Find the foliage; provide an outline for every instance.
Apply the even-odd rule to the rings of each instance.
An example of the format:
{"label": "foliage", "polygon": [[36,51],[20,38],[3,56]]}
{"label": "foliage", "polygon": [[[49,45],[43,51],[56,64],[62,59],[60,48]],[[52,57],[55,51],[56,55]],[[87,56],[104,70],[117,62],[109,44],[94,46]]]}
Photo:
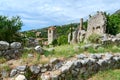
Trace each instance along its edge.
{"label": "foliage", "polygon": [[16,41],[20,41],[21,39],[19,32],[20,28],[21,30],[22,25],[23,25],[21,20],[19,16],[14,17],[10,18],[9,18],[6,16],[0,16],[0,40],[4,40],[10,42]]}
{"label": "foliage", "polygon": [[52,45],[55,46],[58,44],[57,39],[55,39],[52,41]]}
{"label": "foliage", "polygon": [[87,31],[87,25],[88,21],[87,20],[83,22],[83,29]]}
{"label": "foliage", "polygon": [[77,28],[79,24],[77,23],[73,23],[69,24],[60,26],[56,26],[56,28],[58,36],[62,36],[63,34],[67,36],[68,34],[69,32],[70,34],[71,28],[70,30],[71,26],[73,29]]}
{"label": "foliage", "polygon": [[58,41],[58,45],[67,44],[68,43],[67,38],[67,36],[63,35],[57,38],[59,39],[56,41]]}
{"label": "foliage", "polygon": [[100,41],[100,35],[96,34],[93,34],[89,36],[88,41],[90,41],[92,43],[99,43]]}
{"label": "foliage", "polygon": [[[80,23],[72,23],[70,24],[63,25],[61,26],[55,25],[57,33],[57,37],[58,36],[64,35],[63,34],[67,36],[70,31],[70,27],[72,26],[73,28],[77,28],[79,24]],[[47,33],[48,27],[44,28],[35,30],[41,32],[41,38],[47,38]],[[30,31],[25,31],[28,32]]]}
{"label": "foliage", "polygon": [[35,32],[29,31],[24,33],[27,38],[30,37],[31,37],[35,38],[36,36],[35,37]]}
{"label": "foliage", "polygon": [[105,13],[105,14],[107,18],[107,22],[106,33],[110,34],[115,35],[120,32],[120,13],[110,15],[110,14]]}

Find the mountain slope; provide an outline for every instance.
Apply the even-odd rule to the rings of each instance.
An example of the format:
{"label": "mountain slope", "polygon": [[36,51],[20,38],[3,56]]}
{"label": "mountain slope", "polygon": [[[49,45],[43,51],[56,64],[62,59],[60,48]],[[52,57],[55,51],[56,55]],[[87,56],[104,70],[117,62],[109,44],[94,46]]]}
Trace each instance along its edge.
{"label": "mountain slope", "polygon": [[113,14],[120,14],[120,9],[118,10]]}

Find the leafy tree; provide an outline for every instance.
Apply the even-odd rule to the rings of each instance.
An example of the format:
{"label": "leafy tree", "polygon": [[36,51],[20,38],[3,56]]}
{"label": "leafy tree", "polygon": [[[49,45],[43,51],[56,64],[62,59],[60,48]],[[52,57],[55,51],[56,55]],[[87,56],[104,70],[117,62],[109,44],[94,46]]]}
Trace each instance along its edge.
{"label": "leafy tree", "polygon": [[67,36],[63,35],[59,37],[58,36],[58,41],[57,39],[58,45],[67,44],[68,43],[67,38]]}
{"label": "leafy tree", "polygon": [[120,32],[120,14],[111,14],[113,15],[107,14],[105,12],[105,14],[107,18],[107,22],[106,33],[110,34],[115,35]]}
{"label": "leafy tree", "polygon": [[52,45],[55,46],[58,44],[57,39],[56,39],[52,41]]}
{"label": "leafy tree", "polygon": [[9,18],[6,16],[0,16],[0,40],[9,41],[7,42],[17,41],[21,40],[20,34],[19,31],[19,29],[20,31],[23,24],[19,16],[14,17],[10,18]]}

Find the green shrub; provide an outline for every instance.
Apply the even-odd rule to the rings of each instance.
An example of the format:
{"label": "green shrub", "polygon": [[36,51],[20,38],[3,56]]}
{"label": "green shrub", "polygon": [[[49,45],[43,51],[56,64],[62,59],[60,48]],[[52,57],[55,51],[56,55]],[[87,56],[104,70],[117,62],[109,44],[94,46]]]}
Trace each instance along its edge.
{"label": "green shrub", "polygon": [[101,36],[97,34],[93,34],[89,36],[88,41],[92,43],[100,43],[100,38]]}
{"label": "green shrub", "polygon": [[58,45],[67,44],[68,43],[67,36],[63,35],[57,38],[59,39],[56,41],[58,41]]}
{"label": "green shrub", "polygon": [[56,39],[52,41],[52,45],[55,46],[58,44],[57,39]]}

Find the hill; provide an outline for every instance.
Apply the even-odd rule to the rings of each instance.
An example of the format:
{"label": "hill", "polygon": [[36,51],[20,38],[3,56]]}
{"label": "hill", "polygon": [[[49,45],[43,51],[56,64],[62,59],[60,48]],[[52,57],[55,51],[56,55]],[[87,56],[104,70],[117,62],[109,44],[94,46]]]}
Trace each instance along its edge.
{"label": "hill", "polygon": [[[56,27],[57,35],[58,36],[60,36],[64,34],[66,37],[70,31],[70,27],[74,28],[72,29],[77,29],[75,28],[79,27],[79,23],[72,23],[70,24],[66,24],[61,26],[57,25],[53,26]],[[49,27],[45,27],[47,28],[37,29],[36,28],[35,32],[41,32],[41,36],[39,37],[43,38],[47,38],[47,31]],[[87,25],[86,24],[87,22],[86,21],[82,24],[84,25],[84,29],[86,29]],[[27,32],[32,32],[34,30],[29,30],[31,31],[24,31]]]}
{"label": "hill", "polygon": [[120,9],[118,10],[113,14],[120,14]]}

